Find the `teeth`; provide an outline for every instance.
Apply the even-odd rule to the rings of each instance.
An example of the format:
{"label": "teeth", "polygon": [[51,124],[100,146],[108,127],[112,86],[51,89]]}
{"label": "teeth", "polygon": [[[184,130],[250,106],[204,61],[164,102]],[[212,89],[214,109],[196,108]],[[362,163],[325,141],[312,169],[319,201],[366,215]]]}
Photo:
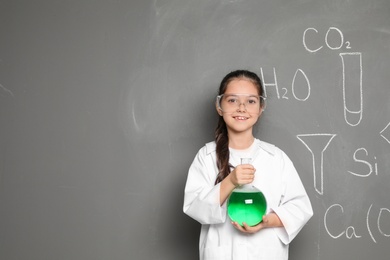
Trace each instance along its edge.
{"label": "teeth", "polygon": [[247,118],[245,117],[235,117],[240,120],[245,120]]}

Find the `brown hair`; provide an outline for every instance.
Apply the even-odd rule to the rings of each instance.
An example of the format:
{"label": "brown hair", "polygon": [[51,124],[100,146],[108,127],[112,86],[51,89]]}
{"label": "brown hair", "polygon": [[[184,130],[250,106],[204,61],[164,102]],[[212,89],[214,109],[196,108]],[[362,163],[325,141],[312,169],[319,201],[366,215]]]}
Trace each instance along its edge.
{"label": "brown hair", "polygon": [[[217,126],[215,130],[216,153],[217,161],[217,165],[219,172],[216,179],[215,184],[217,184],[220,182],[230,174],[232,168],[234,168],[229,162],[229,147],[227,127],[225,122],[222,116],[220,116]],[[245,70],[237,70],[231,72],[225,76],[221,82],[218,95],[224,94],[227,88],[228,84],[232,81],[236,79],[246,79],[253,83],[257,87],[259,95],[263,95],[264,92],[262,83],[259,77],[255,73]]]}

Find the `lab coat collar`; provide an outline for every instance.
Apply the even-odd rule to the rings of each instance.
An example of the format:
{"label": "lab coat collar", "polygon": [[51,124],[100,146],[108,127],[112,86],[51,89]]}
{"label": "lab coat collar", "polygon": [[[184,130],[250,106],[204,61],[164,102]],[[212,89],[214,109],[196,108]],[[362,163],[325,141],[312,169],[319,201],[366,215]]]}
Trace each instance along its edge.
{"label": "lab coat collar", "polygon": [[[272,144],[262,141],[258,139],[255,139],[255,141],[260,148],[269,154],[273,156],[275,155],[275,146]],[[213,141],[206,144],[206,153],[208,154],[212,153],[216,151],[216,145],[215,141]]]}

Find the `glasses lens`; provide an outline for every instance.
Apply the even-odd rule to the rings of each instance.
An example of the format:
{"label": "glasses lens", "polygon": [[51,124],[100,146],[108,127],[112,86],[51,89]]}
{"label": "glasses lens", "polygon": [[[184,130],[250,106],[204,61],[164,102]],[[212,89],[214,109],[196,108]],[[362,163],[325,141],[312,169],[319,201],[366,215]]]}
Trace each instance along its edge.
{"label": "glasses lens", "polygon": [[219,96],[218,95],[217,100],[218,104],[222,111],[227,112],[233,112],[240,108],[244,109],[248,112],[253,113],[258,113],[260,110],[260,108],[265,108],[265,100],[262,96],[258,96],[245,94],[223,94]]}

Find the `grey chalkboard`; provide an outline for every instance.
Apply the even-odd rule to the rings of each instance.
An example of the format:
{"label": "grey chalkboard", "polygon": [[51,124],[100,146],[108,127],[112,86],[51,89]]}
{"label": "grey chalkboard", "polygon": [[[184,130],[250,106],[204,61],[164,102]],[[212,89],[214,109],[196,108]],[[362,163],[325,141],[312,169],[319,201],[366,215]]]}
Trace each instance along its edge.
{"label": "grey chalkboard", "polygon": [[255,133],[257,138],[275,144],[286,152],[294,162],[313,204],[314,216],[290,246],[290,259],[348,260],[357,259],[389,259],[390,247],[390,86],[390,0],[362,1],[323,0],[319,1],[291,0],[260,1],[256,0],[186,0],[28,1],[0,0],[0,259],[138,259],[197,259],[200,225],[182,213],[183,193],[188,168],[199,148],[212,139],[217,117],[213,102],[220,81],[225,74],[236,69],[249,69],[259,74],[265,83],[268,104]]}

